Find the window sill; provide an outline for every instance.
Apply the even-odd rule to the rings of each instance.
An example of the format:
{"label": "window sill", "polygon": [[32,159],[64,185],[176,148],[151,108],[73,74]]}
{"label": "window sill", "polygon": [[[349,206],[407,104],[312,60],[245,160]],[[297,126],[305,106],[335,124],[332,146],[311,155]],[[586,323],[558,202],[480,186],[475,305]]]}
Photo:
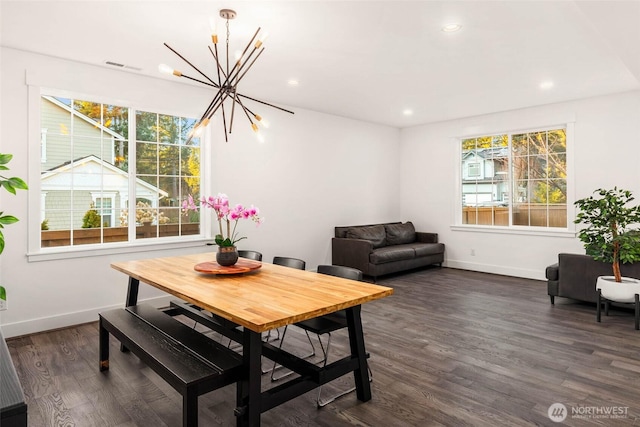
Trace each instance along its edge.
{"label": "window sill", "polygon": [[565,228],[559,229],[540,227],[509,227],[493,226],[471,225],[453,225],[449,227],[453,231],[475,232],[484,233],[521,235],[538,236],[569,238],[576,238],[576,232]]}
{"label": "window sill", "polygon": [[35,262],[90,257],[106,256],[108,255],[128,253],[145,253],[152,251],[169,250],[202,246],[211,243],[212,239],[199,237],[193,240],[140,242],[133,244],[131,243],[124,245],[120,243],[93,245],[81,245],[70,247],[44,248],[37,252],[31,252],[27,254],[28,262]]}

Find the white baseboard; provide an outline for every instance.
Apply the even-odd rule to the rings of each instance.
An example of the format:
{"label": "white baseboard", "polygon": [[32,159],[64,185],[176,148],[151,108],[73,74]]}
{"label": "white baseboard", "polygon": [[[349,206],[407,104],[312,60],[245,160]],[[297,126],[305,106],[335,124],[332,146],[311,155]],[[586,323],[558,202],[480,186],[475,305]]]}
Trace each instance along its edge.
{"label": "white baseboard", "polygon": [[[82,311],[57,315],[49,317],[44,317],[6,324],[1,325],[4,338],[8,338],[25,335],[91,322],[98,320],[98,313],[115,308],[124,307],[123,303],[115,305],[100,307]],[[168,306],[171,299],[176,297],[168,296],[161,296],[142,300],[139,301],[148,303],[156,307],[161,307]]]}
{"label": "white baseboard", "polygon": [[525,269],[508,267],[509,266],[475,263],[464,261],[448,260],[442,265],[445,267],[489,273],[538,280],[546,280],[544,269],[542,271]]}

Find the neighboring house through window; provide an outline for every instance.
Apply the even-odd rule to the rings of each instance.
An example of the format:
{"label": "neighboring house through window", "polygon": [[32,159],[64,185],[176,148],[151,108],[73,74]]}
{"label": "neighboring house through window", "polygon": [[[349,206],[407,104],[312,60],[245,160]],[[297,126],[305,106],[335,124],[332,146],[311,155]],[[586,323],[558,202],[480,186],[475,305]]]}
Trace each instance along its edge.
{"label": "neighboring house through window", "polygon": [[461,140],[462,204],[462,224],[501,226],[517,226],[563,228],[567,228],[567,149],[565,128],[548,129],[465,138]]}
{"label": "neighboring house through window", "polygon": [[[40,177],[41,203],[41,221],[46,221],[48,229],[41,231],[41,247],[66,246],[120,242],[131,242],[138,239],[177,237],[200,234],[199,215],[184,216],[180,210],[181,202],[189,193],[199,198],[200,184],[200,147],[198,138],[188,139],[189,134],[195,123],[195,119],[137,111],[128,106],[107,104],[83,100],[58,97],[48,94],[41,96],[41,173]],[[130,213],[135,216],[136,221],[129,221]]]}

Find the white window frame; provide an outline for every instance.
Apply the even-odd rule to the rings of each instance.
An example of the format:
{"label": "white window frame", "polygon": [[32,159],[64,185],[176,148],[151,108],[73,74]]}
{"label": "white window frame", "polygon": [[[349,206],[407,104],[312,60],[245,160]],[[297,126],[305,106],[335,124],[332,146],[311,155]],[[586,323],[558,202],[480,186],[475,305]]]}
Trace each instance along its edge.
{"label": "white window frame", "polygon": [[41,163],[46,163],[47,159],[47,137],[48,129],[46,128],[42,128],[41,131]]}
{"label": "white window frame", "polygon": [[[144,253],[149,251],[195,247],[201,246],[211,240],[211,214],[207,208],[201,212],[200,223],[200,234],[196,235],[155,238],[149,239],[135,239],[135,227],[129,227],[129,241],[48,248],[41,248],[41,224],[43,220],[45,195],[41,194],[40,174],[42,157],[41,96],[46,95],[74,99],[82,99],[105,104],[127,106],[131,115],[138,111],[151,111],[156,113],[182,117],[189,116],[189,114],[146,106],[136,102],[102,96],[46,87],[38,84],[31,84],[27,78],[28,89],[29,121],[28,137],[29,143],[29,176],[30,189],[28,193],[29,203],[28,220],[29,224],[27,260],[32,262],[127,253]],[[201,194],[210,194],[210,157],[211,137],[210,130],[206,129],[200,137],[201,181]],[[129,156],[135,156],[135,120],[129,120],[129,137],[130,143]],[[129,194],[135,194],[135,179],[130,179],[129,184]],[[129,168],[129,175],[136,177],[134,161]],[[129,207],[129,217],[135,217],[135,204]],[[118,208],[114,206],[114,212]]]}
{"label": "white window frame", "polygon": [[[566,120],[558,121],[551,125],[555,121],[549,121],[545,124],[528,126],[506,130],[498,127],[490,127],[477,133],[466,135],[454,136],[450,138],[450,142],[456,146],[455,166],[456,177],[455,184],[455,197],[453,224],[449,227],[453,231],[458,231],[500,234],[513,234],[575,238],[576,229],[572,219],[575,218],[575,188],[573,160],[575,119],[573,117]],[[462,188],[462,153],[461,140],[482,136],[504,134],[508,134],[510,139],[513,134],[550,130],[564,128],[566,132],[566,158],[567,176],[566,180],[567,188],[567,228],[513,225],[505,226],[466,224],[462,224],[462,199],[463,195]],[[510,154],[508,178],[510,189],[512,184],[511,152]],[[512,201],[508,201],[510,222],[512,214]]]}

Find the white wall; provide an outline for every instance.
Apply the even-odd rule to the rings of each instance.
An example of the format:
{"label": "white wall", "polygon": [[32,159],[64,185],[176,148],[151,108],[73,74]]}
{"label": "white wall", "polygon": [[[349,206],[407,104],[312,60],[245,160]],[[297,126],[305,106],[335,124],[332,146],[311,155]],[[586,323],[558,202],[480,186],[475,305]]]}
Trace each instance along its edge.
{"label": "white wall", "polygon": [[[271,124],[263,144],[257,142],[242,117],[238,117],[231,142],[225,144],[220,128],[213,129],[214,170],[211,175],[211,191],[228,193],[233,203],[256,204],[267,221],[258,229],[248,222],[240,225],[242,234],[249,238],[238,246],[260,250],[268,261],[275,255],[295,256],[306,260],[308,269],[330,261],[330,242],[334,226],[396,220],[400,214],[399,183],[399,130],[294,108],[294,116],[266,108],[261,113],[269,117]],[[9,310],[0,312],[3,334],[8,337],[95,320],[99,310],[123,305],[126,292],[126,277],[109,267],[111,262],[129,259],[172,255],[179,253],[213,251],[209,246],[34,262],[27,261],[27,232],[39,233],[39,223],[27,224],[28,198],[25,191],[14,197],[2,191],[0,195],[2,209],[20,218],[20,222],[5,228],[6,248],[0,259],[0,283],[7,289]],[[129,101],[152,111],[199,116],[210,100],[211,92],[191,86],[10,49],[2,48],[0,83],[0,152],[15,154],[10,166],[12,176],[28,177],[28,126],[33,117],[28,116],[28,88],[26,83],[117,100]],[[163,294],[143,285],[140,298],[161,298]]]}
{"label": "white wall", "polygon": [[[452,230],[458,202],[456,188],[459,182],[457,174],[458,154],[455,137],[523,129],[573,122],[575,131],[569,166],[570,183],[576,200],[588,196],[597,188],[618,186],[633,191],[640,201],[640,91],[626,93],[444,122],[405,129],[401,133],[401,217],[413,219],[418,229],[438,232],[441,241],[446,244],[446,266],[538,279],[544,279],[544,268],[557,261],[557,254],[561,252],[584,253],[582,243],[572,234],[568,236],[528,235],[505,233],[487,233]],[[471,256],[471,249],[475,249],[475,256]]]}

